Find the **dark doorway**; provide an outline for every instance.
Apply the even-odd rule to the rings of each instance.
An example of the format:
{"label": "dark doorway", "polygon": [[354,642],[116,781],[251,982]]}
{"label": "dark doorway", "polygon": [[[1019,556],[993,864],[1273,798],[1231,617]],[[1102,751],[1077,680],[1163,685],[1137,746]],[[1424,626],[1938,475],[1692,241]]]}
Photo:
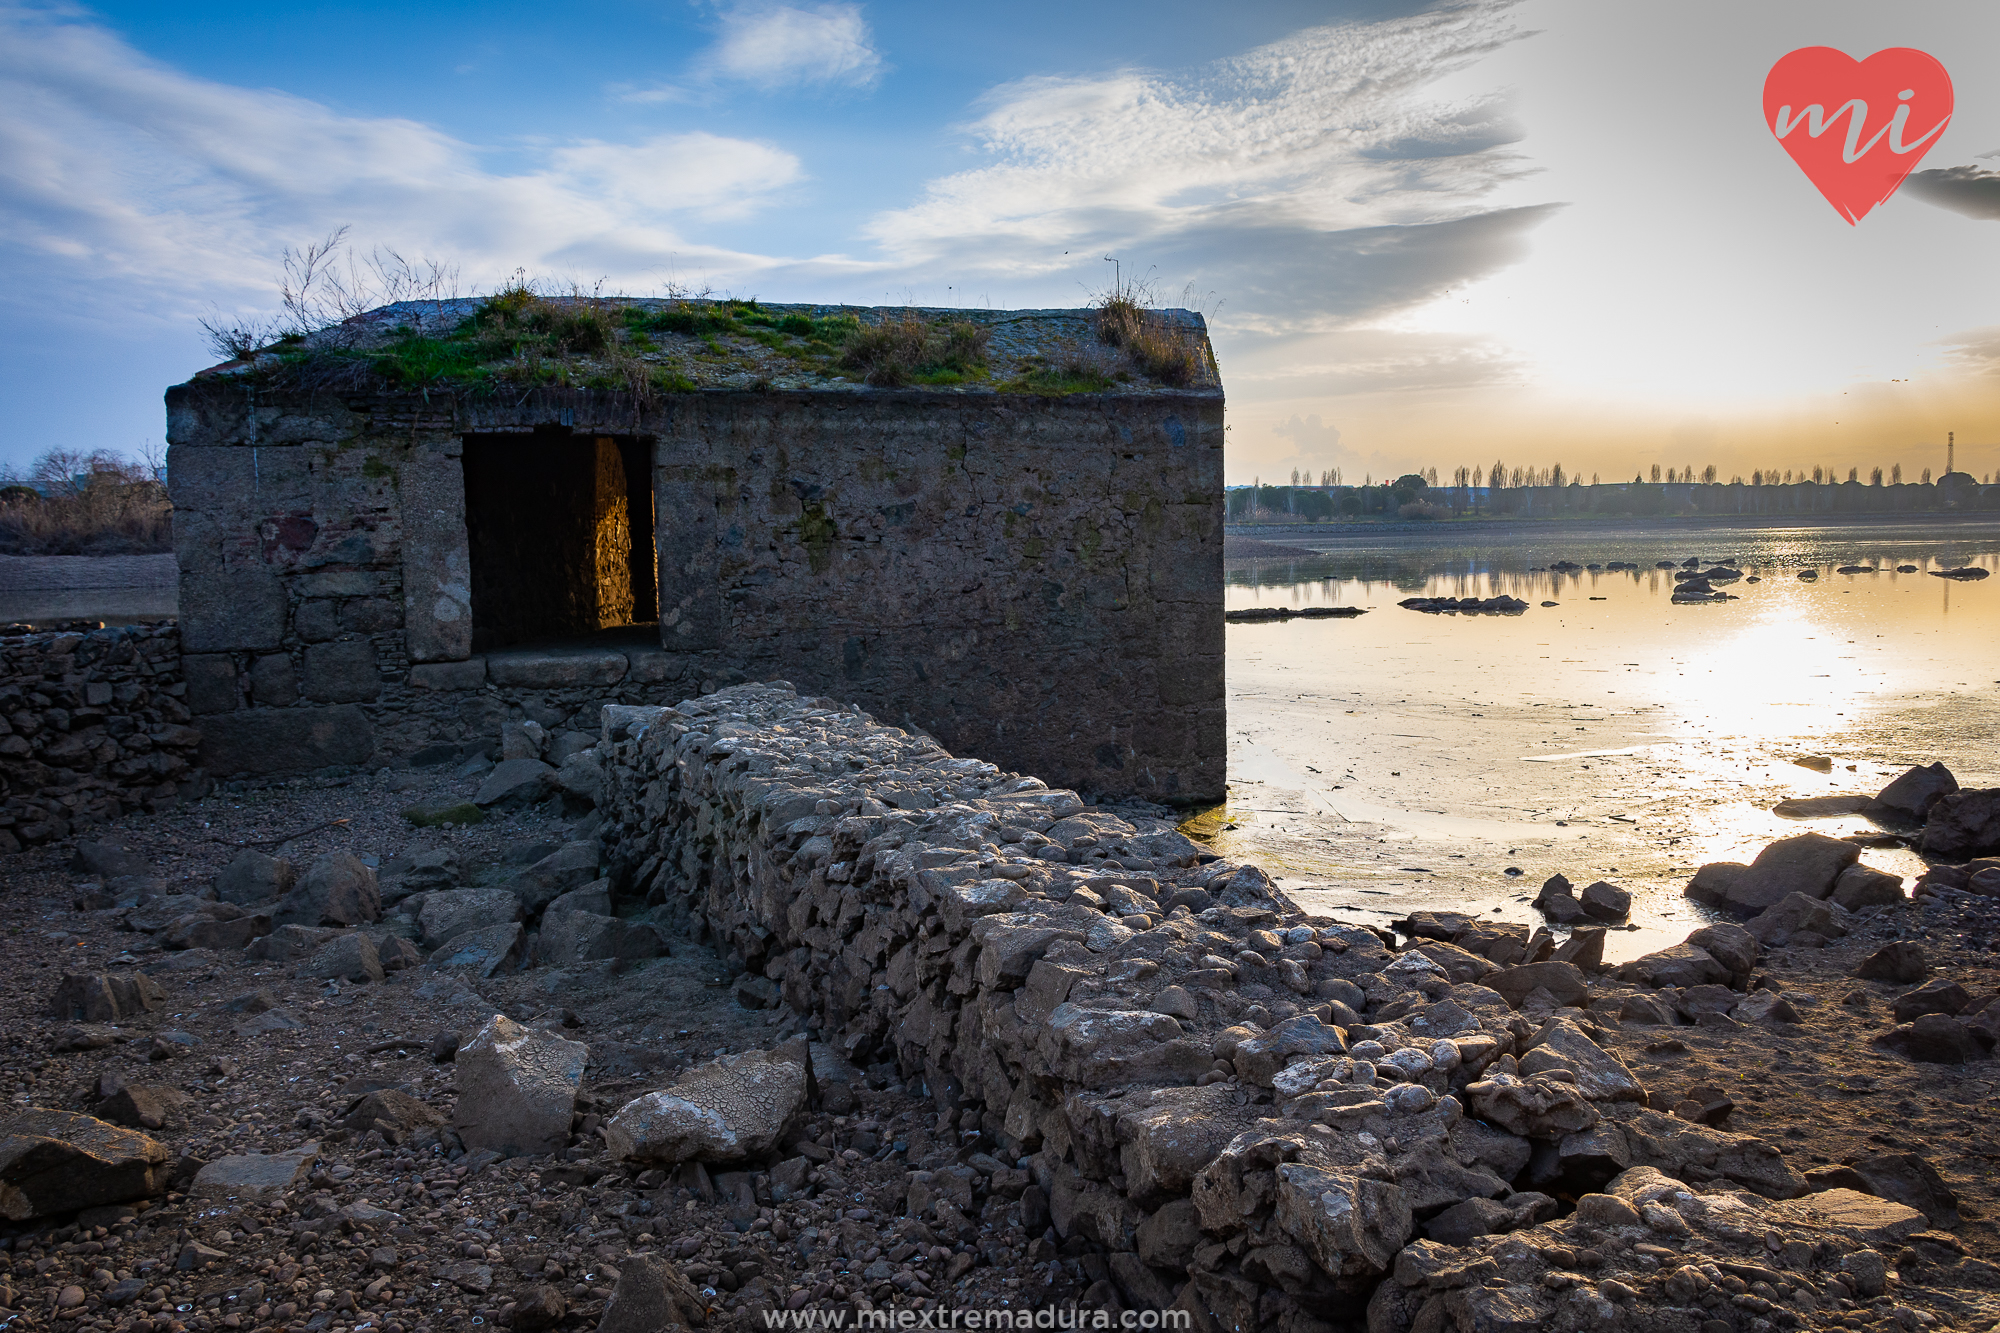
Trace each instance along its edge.
{"label": "dark doorway", "polygon": [[577,436],[559,429],[527,435],[468,435],[464,440],[463,463],[475,652],[526,642],[573,638],[618,626],[658,620],[650,441],[630,438]]}

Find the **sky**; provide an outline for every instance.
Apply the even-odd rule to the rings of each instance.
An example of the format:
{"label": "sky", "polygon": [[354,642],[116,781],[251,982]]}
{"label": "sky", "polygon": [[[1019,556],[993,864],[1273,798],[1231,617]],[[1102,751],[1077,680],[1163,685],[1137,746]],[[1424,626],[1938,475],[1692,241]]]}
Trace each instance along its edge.
{"label": "sky", "polygon": [[[2000,10],[1985,3],[1493,0],[953,5],[831,2],[302,4],[258,10],[0,1],[0,466],[21,466],[50,446],[139,452],[163,440],[162,390],[212,362],[199,321],[274,316],[283,254],[345,227],[354,244],[455,265],[463,291],[492,290],[514,273],[642,296],[680,288],[783,301],[1038,307],[1083,305],[1118,272],[1208,316],[1228,397],[1230,483],[1341,469],[1346,480],[1502,462],[1614,479],[1661,467],[1943,469],[1945,432],[1955,430],[1962,469],[2000,469]],[[1852,225],[1822,197],[1763,120],[1763,80],[1780,56],[1805,46],[1929,51],[1957,89],[1953,114],[1897,193]]]}

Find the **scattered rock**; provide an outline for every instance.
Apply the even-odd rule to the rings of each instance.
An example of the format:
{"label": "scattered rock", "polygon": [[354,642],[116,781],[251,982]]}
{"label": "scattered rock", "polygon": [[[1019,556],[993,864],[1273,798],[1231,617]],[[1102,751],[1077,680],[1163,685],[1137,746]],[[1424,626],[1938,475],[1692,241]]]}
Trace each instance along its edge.
{"label": "scattered rock", "polygon": [[1895,1051],[1919,1062],[1943,1064],[1959,1064],[1983,1057],[1987,1051],[1963,1022],[1939,1012],[1919,1016],[1913,1023],[1899,1025],[1874,1039],[1876,1045]]}
{"label": "scattered rock", "polygon": [[375,871],[357,857],[347,852],[331,852],[318,857],[290,892],[281,900],[270,916],[276,925],[349,926],[375,921],[381,914],[380,890]]}
{"label": "scattered rock", "polygon": [[457,1053],[454,1081],[459,1096],[451,1125],[469,1150],[486,1148],[507,1156],[541,1155],[560,1151],[568,1143],[578,1088],[589,1055],[586,1045],[522,1026],[501,1015],[493,1015]]}
{"label": "scattered rock", "polygon": [[754,1051],[726,1057],[694,1068],[679,1076],[669,1088],[627,1102],[604,1127],[607,1144],[615,1156],[634,1161],[667,1164],[693,1160],[729,1162],[760,1156],[777,1144],[806,1105],[809,1072],[804,1059],[803,1041],[772,1051]]}
{"label": "scattered rock", "polygon": [[1857,861],[1860,849],[1852,844],[1815,833],[1805,833],[1771,843],[1747,866],[1734,863],[1711,863],[1700,868],[1687,887],[1684,895],[1694,901],[1745,918],[1757,915],[1794,892],[1820,900],[1829,896],[1840,873]]}
{"label": "scattered rock", "polygon": [[1922,855],[1948,860],[1965,860],[1977,857],[2000,855],[2000,788],[1964,789],[1940,797],[1931,805],[1917,849]]}
{"label": "scattered rock", "polygon": [[473,805],[481,810],[496,809],[514,809],[535,804],[547,796],[553,788],[557,770],[538,759],[529,756],[505,760],[496,766],[485,778],[473,799]]}
{"label": "scattered rock", "polygon": [[1899,940],[1885,945],[1860,963],[1852,974],[1858,979],[1884,981],[1901,985],[1913,984],[1924,980],[1931,970],[1923,947],[1913,941]]}
{"label": "scattered rock", "polygon": [[505,889],[475,889],[438,891],[427,895],[416,915],[424,946],[438,949],[462,934],[520,921],[522,914],[522,904],[513,892]]}
{"label": "scattered rock", "polygon": [[692,1327],[706,1322],[706,1307],[699,1293],[669,1260],[651,1255],[637,1255],[625,1262],[598,1324],[598,1333],[656,1333],[660,1330]]}
{"label": "scattered rock", "polygon": [[1682,944],[1652,953],[1623,964],[1618,971],[1619,978],[1655,988],[1696,986],[1706,984],[1727,984],[1733,973],[1706,951],[1692,944]]}
{"label": "scattered rock", "polygon": [[1843,937],[1848,933],[1847,912],[1825,901],[1793,892],[1746,923],[1747,930],[1760,943],[1773,947],[1785,945],[1802,932],[1811,932],[1823,941]]}
{"label": "scattered rock", "polygon": [[1584,912],[1594,919],[1607,922],[1623,921],[1630,913],[1631,896],[1629,892],[1604,881],[1597,881],[1585,888],[1579,898],[1579,902]]}
{"label": "scattered rock", "polygon": [[1959,783],[1941,761],[1925,766],[1912,767],[1881,790],[1875,798],[1877,803],[1919,821],[1925,820],[1938,799],[1959,791]]}
{"label": "scattered rock", "polygon": [[309,1143],[283,1153],[267,1155],[257,1154],[224,1157],[201,1167],[188,1190],[193,1197],[252,1199],[280,1195],[304,1178],[318,1157],[318,1143]]}
{"label": "scattered rock", "polygon": [[59,983],[50,1005],[51,1016],[74,1022],[110,1023],[158,1009],[166,1003],[166,992],[158,982],[143,973],[66,974]]}
{"label": "scattered rock", "polygon": [[126,1084],[111,1093],[95,1109],[96,1117],[110,1123],[137,1129],[157,1130],[170,1126],[181,1128],[185,1120],[185,1111],[193,1099],[184,1092],[165,1085]]}
{"label": "scattered rock", "polygon": [[300,975],[316,978],[339,979],[357,982],[381,982],[384,978],[384,970],[371,937],[359,932],[352,932],[340,935],[322,945],[300,968]]}
{"label": "scattered rock", "polygon": [[1840,873],[1829,901],[1848,912],[1855,912],[1867,907],[1893,904],[1905,901],[1901,877],[1859,863]]}
{"label": "scattered rock", "polygon": [[151,1138],[85,1115],[24,1107],[0,1119],[0,1216],[13,1221],[150,1197],[165,1191],[171,1171],[167,1148]]}
{"label": "scattered rock", "polygon": [[291,892],[296,882],[296,872],[289,861],[272,857],[252,849],[244,849],[214,878],[213,887],[217,898],[221,901],[241,906],[254,906],[276,901]]}

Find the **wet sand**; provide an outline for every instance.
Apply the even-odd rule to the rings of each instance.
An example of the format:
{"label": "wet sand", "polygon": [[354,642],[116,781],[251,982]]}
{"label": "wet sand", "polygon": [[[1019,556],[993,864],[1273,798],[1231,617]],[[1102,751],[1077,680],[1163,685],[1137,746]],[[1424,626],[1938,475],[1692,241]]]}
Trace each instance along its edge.
{"label": "wet sand", "polygon": [[[1228,632],[1231,798],[1218,850],[1267,865],[1301,905],[1379,924],[1418,908],[1468,910],[1538,924],[1529,904],[1543,878],[1561,871],[1579,886],[1605,877],[1635,893],[1634,931],[1613,934],[1607,956],[1626,958],[1678,939],[1705,918],[1679,895],[1702,862],[1746,858],[1771,839],[1810,828],[1836,835],[1873,829],[1859,816],[1798,822],[1769,813],[1781,798],[1873,792],[1908,765],[1942,758],[1966,785],[2000,785],[2000,577],[1962,585],[1921,573],[1834,574],[1840,564],[2000,567],[2000,523],[1956,524],[1945,533],[1907,527],[1702,532],[1599,531],[1444,545],[1439,534],[1367,534],[1348,549],[1296,561],[1230,561],[1228,606],[1370,606],[1359,619],[1230,625]],[[1655,563],[1731,555],[1762,581],[1725,585],[1740,601],[1673,606],[1671,573]],[[1396,606],[1404,596],[1490,596],[1504,592],[1532,603],[1521,616],[1428,616]],[[1554,561],[1638,563],[1637,572],[1548,573]],[[1920,868],[1910,852],[1869,850],[1867,862],[1908,876]],[[1834,761],[1824,775],[1792,761],[1810,755]]]}

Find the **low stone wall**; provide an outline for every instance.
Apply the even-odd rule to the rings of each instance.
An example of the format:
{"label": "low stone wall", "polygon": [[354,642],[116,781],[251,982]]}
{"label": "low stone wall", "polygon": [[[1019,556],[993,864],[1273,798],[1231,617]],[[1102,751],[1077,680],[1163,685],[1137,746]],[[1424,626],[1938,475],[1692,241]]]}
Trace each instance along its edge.
{"label": "low stone wall", "polygon": [[1589,1038],[1584,973],[1496,927],[1488,944],[1516,963],[1471,985],[1449,969],[1467,950],[1427,940],[1398,955],[1371,929],[1305,916],[1272,893],[1262,872],[1209,857],[1163,822],[1087,806],[1073,793],[944,752],[932,741],[779,684],[734,687],[671,709],[606,709],[602,742],[609,855],[622,891],[685,914],[858,1064],[890,1060],[992,1153],[910,1176],[909,1211],[960,1234],[982,1199],[1024,1189],[1017,1216],[1033,1238],[1052,1222],[1066,1254],[1096,1252],[1129,1305],[1192,1309],[1201,1328],[1305,1330],[1356,1324],[1380,1287],[1387,1329],[1408,1328],[1424,1298],[1383,1280],[1425,1220],[1473,1199],[1525,1227],[1562,1211],[1554,1195],[1603,1187],[1618,1170],[1640,1166],[1787,1199],[1805,1184],[1769,1144],[1650,1112],[1636,1078]]}
{"label": "low stone wall", "polygon": [[202,737],[190,726],[180,665],[179,633],[173,623],[110,627],[86,632],[48,632],[0,637],[0,852],[65,837],[73,826],[97,822],[136,809],[154,810],[204,788],[205,780],[193,761]]}

